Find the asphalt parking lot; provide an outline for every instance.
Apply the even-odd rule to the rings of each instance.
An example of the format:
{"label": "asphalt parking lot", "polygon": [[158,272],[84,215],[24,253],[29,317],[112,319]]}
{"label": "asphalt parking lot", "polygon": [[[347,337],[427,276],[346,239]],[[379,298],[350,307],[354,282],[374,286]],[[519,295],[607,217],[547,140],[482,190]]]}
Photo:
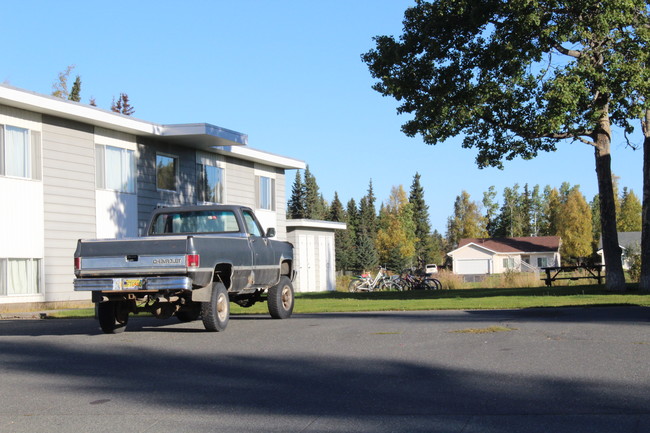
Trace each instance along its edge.
{"label": "asphalt parking lot", "polygon": [[205,333],[201,322],[185,323],[133,317],[125,334],[103,335],[93,319],[0,320],[0,433],[9,432],[267,432],[573,432],[650,432],[650,308],[637,307],[601,307],[504,311],[453,311],[294,315],[290,320],[273,320],[264,316],[233,316],[225,333]]}

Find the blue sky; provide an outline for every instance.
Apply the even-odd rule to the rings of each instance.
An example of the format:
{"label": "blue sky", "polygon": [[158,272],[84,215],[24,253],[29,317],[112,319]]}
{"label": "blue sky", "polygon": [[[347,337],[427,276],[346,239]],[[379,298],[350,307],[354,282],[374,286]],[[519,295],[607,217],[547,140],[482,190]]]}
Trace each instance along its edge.
{"label": "blue sky", "polygon": [[[581,143],[560,142],[557,152],[542,155],[531,161],[507,161],[504,170],[475,168],[475,151],[462,149],[458,138],[437,146],[426,146],[420,138],[407,138],[399,129],[407,118],[396,115],[397,102],[372,90],[373,79],[359,56],[373,47],[372,36],[385,34],[400,35],[403,12],[414,0],[312,0],[114,1],[109,2],[21,0],[3,5],[1,83],[49,95],[58,74],[71,64],[82,80],[82,103],[94,96],[99,107],[109,109],[113,97],[126,92],[136,111],[134,117],[162,124],[206,122],[248,134],[250,147],[304,160],[310,167],[326,200],[331,201],[336,190],[344,206],[351,197],[358,201],[366,192],[371,178],[378,201],[387,201],[392,186],[403,185],[407,192],[416,172],[420,172],[433,228],[443,233],[456,196],[465,190],[480,203],[484,191],[494,184],[500,196],[504,187],[519,184],[560,186],[563,181],[579,185],[588,201],[597,193],[593,148]],[[622,135],[616,135],[612,144],[613,169],[621,184],[642,195],[642,152],[628,149]],[[288,191],[296,173],[287,172]],[[636,144],[642,144],[641,132],[632,137]]]}

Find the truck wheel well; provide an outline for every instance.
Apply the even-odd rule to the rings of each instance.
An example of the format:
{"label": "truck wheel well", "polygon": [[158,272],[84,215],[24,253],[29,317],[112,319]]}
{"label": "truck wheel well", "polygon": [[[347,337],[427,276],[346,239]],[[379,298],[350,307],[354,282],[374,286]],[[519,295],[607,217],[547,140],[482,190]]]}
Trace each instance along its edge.
{"label": "truck wheel well", "polygon": [[231,286],[231,282],[232,268],[230,264],[218,264],[215,268],[214,276],[213,280],[216,282],[221,281],[228,290]]}
{"label": "truck wheel well", "polygon": [[281,264],[281,275],[290,276],[291,274],[292,266],[292,262],[287,260],[288,261],[283,261]]}

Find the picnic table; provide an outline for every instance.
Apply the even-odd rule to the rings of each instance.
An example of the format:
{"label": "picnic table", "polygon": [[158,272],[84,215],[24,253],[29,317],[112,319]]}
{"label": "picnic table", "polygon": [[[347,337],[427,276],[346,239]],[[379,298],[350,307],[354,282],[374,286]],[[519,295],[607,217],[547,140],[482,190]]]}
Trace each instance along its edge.
{"label": "picnic table", "polygon": [[[605,277],[603,273],[604,269],[604,265],[589,265],[581,264],[583,265],[571,266],[560,266],[542,267],[541,269],[545,271],[546,277],[541,279],[547,284],[545,285],[550,287],[555,280],[561,280],[596,279],[600,285]],[[558,276],[564,273],[573,272],[577,270],[582,270],[586,271],[586,275],[582,276]]]}

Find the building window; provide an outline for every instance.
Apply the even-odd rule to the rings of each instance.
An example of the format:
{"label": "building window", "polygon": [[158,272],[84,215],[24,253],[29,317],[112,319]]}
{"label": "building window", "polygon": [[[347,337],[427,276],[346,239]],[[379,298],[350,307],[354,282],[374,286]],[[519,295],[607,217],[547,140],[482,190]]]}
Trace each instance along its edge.
{"label": "building window", "polygon": [[213,203],[224,203],[224,170],[223,168],[211,165],[198,164],[198,197],[199,201]]}
{"label": "building window", "polygon": [[41,259],[11,259],[0,259],[0,295],[8,296],[17,295],[27,295],[40,293],[41,279]]}
{"label": "building window", "polygon": [[515,265],[514,260],[514,258],[510,257],[506,258],[503,258],[503,267],[506,269],[514,269]]}
{"label": "building window", "polygon": [[537,260],[537,267],[541,268],[544,267],[548,267],[548,258],[546,257],[538,257]]}
{"label": "building window", "polygon": [[156,154],[156,184],[158,190],[177,191],[178,164],[178,160],[176,157],[160,154]]}
{"label": "building window", "polygon": [[40,132],[7,125],[0,125],[0,175],[30,179],[40,179]]}
{"label": "building window", "polygon": [[131,193],[135,193],[135,175],[136,171],[134,151],[127,149],[110,146],[96,145],[96,184],[98,189],[106,189],[120,192]]}
{"label": "building window", "polygon": [[263,176],[256,176],[256,200],[258,209],[271,210],[275,210],[275,179],[269,177]]}

